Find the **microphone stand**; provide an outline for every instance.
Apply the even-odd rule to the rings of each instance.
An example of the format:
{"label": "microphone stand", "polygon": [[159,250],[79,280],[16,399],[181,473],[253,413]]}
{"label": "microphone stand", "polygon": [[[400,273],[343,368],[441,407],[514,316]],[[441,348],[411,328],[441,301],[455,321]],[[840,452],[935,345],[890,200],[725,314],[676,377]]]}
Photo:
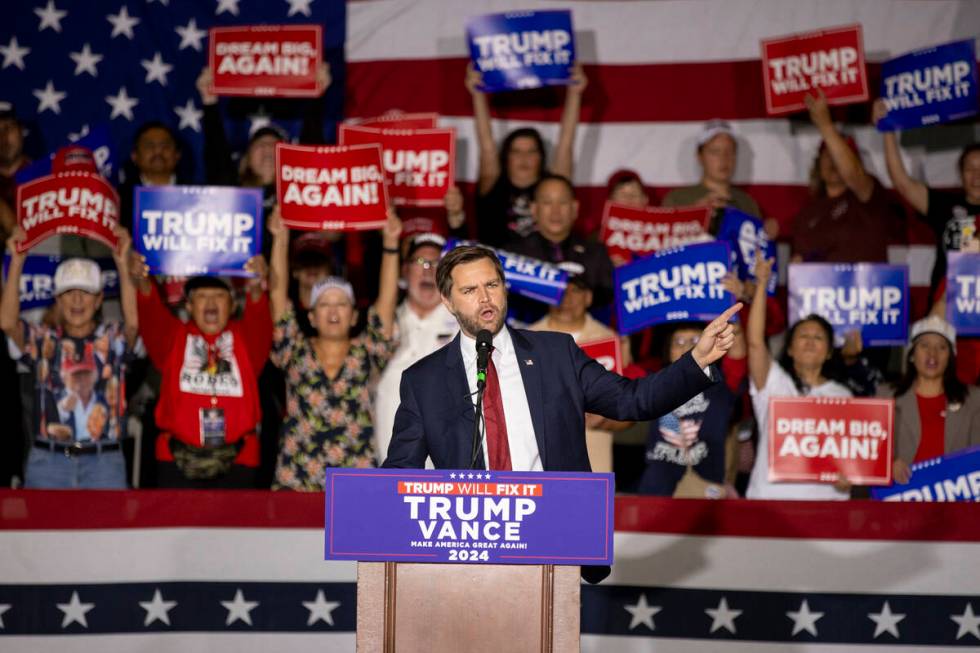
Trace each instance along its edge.
{"label": "microphone stand", "polygon": [[484,424],[482,406],[486,382],[485,381],[485,373],[479,372],[478,376],[475,409],[475,418],[474,429],[472,439],[471,460],[468,469],[474,469],[482,447],[483,434],[480,426]]}

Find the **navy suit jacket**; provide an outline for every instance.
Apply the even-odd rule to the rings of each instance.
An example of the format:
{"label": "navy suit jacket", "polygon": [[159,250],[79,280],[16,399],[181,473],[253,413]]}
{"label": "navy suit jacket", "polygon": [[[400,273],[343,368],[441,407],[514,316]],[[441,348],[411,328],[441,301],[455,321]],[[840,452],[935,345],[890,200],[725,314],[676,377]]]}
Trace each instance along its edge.
{"label": "navy suit jacket", "polygon": [[[631,380],[606,370],[583,352],[567,334],[510,329],[511,335],[527,398],[541,462],[545,471],[591,471],[585,441],[585,412],[619,420],[650,420],[670,412],[711,385],[712,381],[688,354],[659,372],[637,380]],[[475,411],[457,335],[450,343],[403,371],[400,388],[401,401],[395,416],[393,433],[383,467],[406,468],[423,468],[428,455],[437,469],[466,469],[470,467]],[[481,452],[476,467],[485,468]]]}

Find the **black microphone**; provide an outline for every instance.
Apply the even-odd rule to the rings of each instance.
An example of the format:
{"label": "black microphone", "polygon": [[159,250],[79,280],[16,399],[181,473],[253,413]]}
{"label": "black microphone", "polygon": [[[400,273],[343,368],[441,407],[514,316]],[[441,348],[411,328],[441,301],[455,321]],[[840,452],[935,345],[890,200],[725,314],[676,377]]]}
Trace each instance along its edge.
{"label": "black microphone", "polygon": [[485,386],[486,380],[486,376],[492,344],[492,335],[488,330],[484,329],[479,331],[476,335],[477,369],[477,387],[481,389]]}
{"label": "black microphone", "polygon": [[475,411],[475,420],[472,440],[471,461],[468,469],[473,469],[480,454],[483,436],[480,426],[483,421],[482,409],[483,397],[486,384],[486,377],[492,346],[492,335],[488,330],[482,329],[476,335],[477,371],[477,385]]}

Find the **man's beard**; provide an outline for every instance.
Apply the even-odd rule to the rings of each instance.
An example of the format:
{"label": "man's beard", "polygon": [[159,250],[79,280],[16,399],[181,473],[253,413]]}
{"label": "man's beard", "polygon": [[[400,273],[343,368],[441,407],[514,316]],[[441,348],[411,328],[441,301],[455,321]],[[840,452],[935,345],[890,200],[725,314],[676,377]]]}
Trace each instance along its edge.
{"label": "man's beard", "polygon": [[505,301],[504,306],[501,307],[495,324],[489,327],[486,326],[478,320],[462,314],[458,314],[455,316],[465,332],[475,337],[480,330],[487,328],[495,337],[503,327],[507,310]]}

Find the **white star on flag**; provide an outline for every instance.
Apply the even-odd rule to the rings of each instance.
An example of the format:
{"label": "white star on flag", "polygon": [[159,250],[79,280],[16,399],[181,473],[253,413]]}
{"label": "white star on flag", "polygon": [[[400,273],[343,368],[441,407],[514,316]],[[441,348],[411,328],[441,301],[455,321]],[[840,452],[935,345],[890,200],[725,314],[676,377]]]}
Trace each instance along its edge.
{"label": "white star on flag", "polygon": [[156,589],[150,602],[139,602],[140,607],[146,611],[146,616],[144,622],[144,626],[148,626],[155,621],[159,620],[170,627],[169,611],[177,605],[177,601],[165,601],[159,589]]}
{"label": "white star on flag", "polygon": [[705,609],[705,613],[712,618],[712,624],[709,633],[713,633],[717,630],[723,628],[736,635],[736,628],[734,622],[735,619],[742,614],[743,610],[730,609],[727,603],[727,599],[722,597],[717,608],[713,609]]}
{"label": "white star on flag", "polygon": [[786,613],[787,617],[793,620],[794,624],[791,635],[795,635],[800,632],[805,630],[814,636],[817,636],[816,622],[825,614],[821,612],[811,612],[807,601],[803,599],[800,610],[795,612],[791,611]]}
{"label": "white star on flag", "polygon": [[2,68],[14,65],[23,71],[25,68],[24,57],[32,50],[26,47],[20,46],[17,40],[16,36],[12,36],[8,46],[0,46],[0,54],[3,54],[3,59]]}
{"label": "white star on flag", "polygon": [[39,101],[37,112],[39,114],[46,110],[50,110],[56,114],[60,114],[60,102],[65,98],[67,94],[56,90],[53,85],[52,81],[49,80],[44,89],[34,89],[33,94]]}
{"label": "white star on flag", "polygon": [[179,49],[180,50],[190,47],[198,51],[202,51],[202,41],[207,35],[207,31],[199,29],[194,18],[191,18],[185,27],[176,26],[175,30],[181,38]]}
{"label": "white star on flag", "polygon": [[236,16],[239,14],[238,2],[241,0],[218,0],[218,5],[215,12],[215,15],[219,15],[226,11]]}
{"label": "white star on flag", "polygon": [[96,66],[104,57],[102,55],[91,52],[90,43],[85,43],[81,51],[77,52],[71,52],[69,56],[76,64],[74,75],[77,76],[83,73],[87,73],[95,77],[99,76]]}
{"label": "white star on flag", "polygon": [[455,473],[451,473],[450,476],[451,479],[455,479],[456,478],[456,474]]}
{"label": "white star on flag", "polygon": [[325,596],[322,590],[318,590],[315,600],[311,602],[302,602],[303,606],[310,612],[307,623],[310,627],[319,620],[322,620],[329,625],[334,626],[332,615],[332,611],[340,606],[340,602],[336,602],[326,601]]}
{"label": "white star on flag", "polygon": [[659,606],[650,606],[647,602],[645,594],[640,594],[639,598],[636,604],[632,605],[625,605],[624,609],[628,611],[632,616],[629,628],[631,630],[641,624],[647,626],[652,632],[655,628],[653,617],[663,609]]}
{"label": "white star on flag", "polygon": [[875,629],[873,637],[876,639],[882,634],[887,632],[896,638],[900,637],[898,629],[898,623],[902,621],[906,616],[905,614],[892,613],[890,607],[889,602],[885,601],[880,613],[870,613],[866,616],[875,623]]}
{"label": "white star on flag", "polygon": [[314,0],[285,0],[289,5],[289,9],[286,17],[290,17],[298,13],[300,13],[307,17],[311,16],[311,10],[310,5]]}
{"label": "white star on flag", "polygon": [[236,589],[236,593],[232,601],[220,601],[221,605],[229,612],[226,619],[226,626],[230,625],[236,621],[240,620],[251,626],[252,622],[249,612],[260,604],[256,601],[247,601],[245,600],[241,589]]}
{"label": "white star on flag", "polygon": [[0,604],[0,629],[4,629],[5,625],[3,619],[3,615],[11,608],[11,604]]}
{"label": "white star on flag", "polygon": [[959,626],[956,639],[958,640],[968,634],[980,639],[980,616],[975,615],[971,603],[968,602],[962,615],[951,615],[950,618]]}
{"label": "white star on flag", "polygon": [[130,40],[134,39],[134,35],[133,28],[142,20],[129,15],[127,6],[123,5],[118,14],[110,14],[106,16],[107,20],[112,23],[113,27],[110,38],[114,38],[120,34],[125,36]]}
{"label": "white star on flag", "polygon": [[203,111],[198,109],[194,104],[192,99],[188,99],[186,104],[182,107],[174,107],[175,112],[179,118],[178,130],[189,128],[196,132],[201,132],[201,120],[203,117]]}
{"label": "white star on flag", "polygon": [[155,80],[165,87],[167,84],[167,75],[173,68],[173,66],[164,62],[160,52],[156,52],[152,60],[141,60],[141,64],[146,71],[145,83],[149,83]]}
{"label": "white star on flag", "polygon": [[65,628],[72,623],[76,622],[87,628],[87,622],[86,613],[94,608],[95,603],[82,603],[77,592],[73,590],[69,603],[63,604],[56,604],[58,609],[64,613],[64,616],[61,627]]}
{"label": "white star on flag", "polygon": [[90,129],[88,124],[84,124],[79,131],[74,133],[69,133],[67,137],[70,142],[74,142],[80,139],[89,134]]}
{"label": "white star on flag", "polygon": [[48,0],[47,5],[43,9],[35,7],[34,12],[40,19],[38,30],[40,32],[49,27],[55,31],[60,33],[62,29],[60,21],[67,15],[67,11],[63,10],[58,10],[55,6],[53,0]]}
{"label": "white star on flag", "polygon": [[139,103],[138,99],[129,97],[125,87],[121,87],[117,95],[113,96],[106,96],[105,99],[110,105],[112,109],[110,116],[110,120],[118,116],[122,116],[131,122],[133,119],[133,114],[132,109]]}

